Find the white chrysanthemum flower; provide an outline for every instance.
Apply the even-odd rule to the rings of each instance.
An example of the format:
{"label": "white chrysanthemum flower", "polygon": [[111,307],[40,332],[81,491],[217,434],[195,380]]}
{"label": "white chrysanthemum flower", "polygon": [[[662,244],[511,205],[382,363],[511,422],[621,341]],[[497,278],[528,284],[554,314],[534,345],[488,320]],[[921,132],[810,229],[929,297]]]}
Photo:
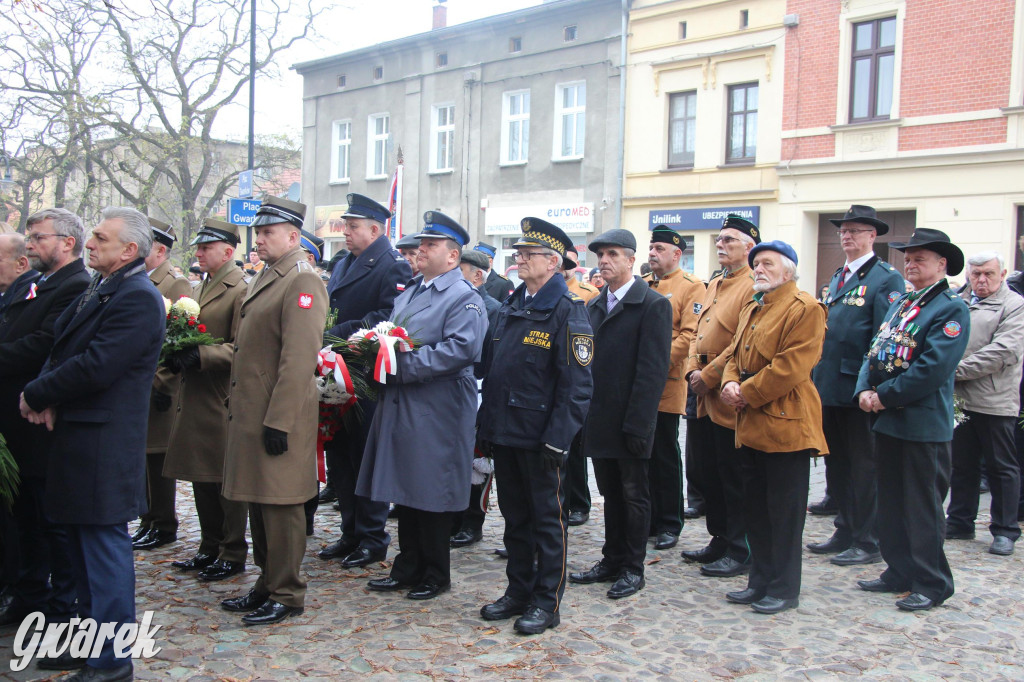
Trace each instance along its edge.
{"label": "white chrysanthemum flower", "polygon": [[172,307],[182,312],[191,317],[198,317],[200,310],[199,304],[193,299],[189,297],[183,296],[178,301],[174,302]]}
{"label": "white chrysanthemum flower", "polygon": [[397,326],[393,322],[385,320],[379,323],[373,327],[373,331],[377,332],[379,336],[380,335],[384,336],[389,335],[392,330]]}
{"label": "white chrysanthemum flower", "polygon": [[169,315],[172,307],[172,303],[170,299],[166,297],[162,297],[164,302],[165,310],[165,314]]}

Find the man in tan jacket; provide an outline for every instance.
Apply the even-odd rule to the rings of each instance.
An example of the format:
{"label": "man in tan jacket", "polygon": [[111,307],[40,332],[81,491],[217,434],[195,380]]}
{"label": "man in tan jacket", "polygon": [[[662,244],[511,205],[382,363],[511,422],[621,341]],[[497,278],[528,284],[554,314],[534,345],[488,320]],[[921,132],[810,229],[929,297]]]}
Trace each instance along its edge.
{"label": "man in tan jacket", "polygon": [[[177,540],[178,521],[175,509],[175,481],[162,476],[173,414],[170,410],[177,393],[177,382],[167,369],[158,366],[153,384],[148,425],[146,474],[148,510],[141,518],[140,526],[132,539],[134,550],[152,550]],[[168,259],[176,237],[173,229],[168,223],[149,217],[154,242],[151,251],[145,258],[146,268],[159,293],[173,302],[184,296],[192,296],[192,287],[187,279],[175,273]]]}
{"label": "man in tan jacket", "polygon": [[825,333],[826,309],[813,296],[796,288],[797,255],[790,245],[778,240],[756,245],[747,256],[755,277],[753,298],[740,313],[738,334],[722,358],[727,358],[721,396],[736,413],[736,444],[743,473],[745,522],[752,555],[747,589],[726,594],[727,601],[749,605],[759,613],[772,614],[797,607],[800,588],[802,551],[801,540],[805,521],[809,478],[809,457],[827,454],[828,450],[822,429],[820,400],[810,374],[820,357]]}
{"label": "man in tan jacket", "polygon": [[327,289],[299,246],[306,205],[270,196],[262,203],[254,221],[257,251],[267,266],[250,282],[248,293],[241,305],[232,361],[223,493],[228,499],[248,502],[254,561],[263,572],[247,595],[221,602],[224,610],[248,613],[242,619],[247,625],[272,623],[303,612],[306,584],[298,574],[305,549],[304,503],[316,494],[316,443],[318,412],[318,398],[314,377],[327,314]]}
{"label": "man in tan jacket", "polygon": [[247,291],[242,270],[235,263],[234,256],[239,240],[237,226],[217,219],[207,219],[192,242],[200,269],[207,276],[193,293],[200,306],[199,322],[213,338],[221,339],[222,343],[179,351],[166,360],[168,368],[178,374],[179,386],[163,475],[172,479],[191,481],[201,533],[199,549],[193,557],[173,562],[172,566],[185,571],[198,571],[200,580],[221,580],[243,571],[248,550],[245,534],[247,523],[247,503],[223,498],[222,487],[228,411],[226,402],[230,387],[230,375],[240,308]]}
{"label": "man in tan jacket", "polygon": [[745,573],[749,568],[749,551],[743,519],[743,499],[742,478],[735,447],[735,412],[721,400],[720,391],[725,364],[720,355],[730,345],[737,330],[740,310],[753,296],[753,276],[747,262],[747,254],[760,240],[760,231],[753,223],[729,213],[716,240],[717,256],[723,272],[710,280],[699,314],[696,331],[691,342],[685,376],[697,397],[697,418],[688,424],[687,441],[699,465],[698,486],[706,499],[706,521],[711,540],[706,548],[681,553],[686,560],[702,563],[701,573],[712,577],[729,577]]}
{"label": "man in tan jacket", "polygon": [[687,246],[685,238],[664,225],[658,225],[651,233],[648,261],[652,272],[644,278],[652,289],[669,299],[673,316],[672,340],[669,372],[658,410],[649,474],[651,501],[651,534],[655,536],[655,550],[663,550],[675,547],[683,526],[682,500],[683,492],[682,465],[678,437],[680,415],[685,413],[687,397],[687,385],[683,375],[686,369],[688,352],[706,289],[702,282],[681,269],[680,264],[683,252]]}

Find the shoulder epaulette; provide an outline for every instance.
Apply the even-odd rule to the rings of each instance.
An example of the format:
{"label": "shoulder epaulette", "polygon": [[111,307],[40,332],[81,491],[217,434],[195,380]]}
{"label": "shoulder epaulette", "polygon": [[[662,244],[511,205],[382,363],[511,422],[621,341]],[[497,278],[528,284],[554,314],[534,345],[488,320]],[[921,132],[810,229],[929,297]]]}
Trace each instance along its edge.
{"label": "shoulder epaulette", "polygon": [[298,272],[308,272],[315,273],[314,268],[305,259],[301,259],[296,262],[296,268]]}

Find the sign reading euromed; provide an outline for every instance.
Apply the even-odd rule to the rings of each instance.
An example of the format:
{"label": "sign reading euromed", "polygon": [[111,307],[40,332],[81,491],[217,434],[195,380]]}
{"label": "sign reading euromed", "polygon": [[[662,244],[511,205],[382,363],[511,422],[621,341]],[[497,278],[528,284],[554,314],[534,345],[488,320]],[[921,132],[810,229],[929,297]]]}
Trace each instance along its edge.
{"label": "sign reading euromed", "polygon": [[496,207],[488,208],[485,213],[485,233],[489,235],[521,235],[521,220],[526,217],[537,217],[552,223],[568,233],[590,233],[594,231],[594,211],[592,203],[533,205],[510,207]]}
{"label": "sign reading euromed", "polygon": [[252,224],[255,218],[256,213],[261,204],[261,200],[241,199],[232,198],[228,200],[228,222],[238,225],[248,226]]}
{"label": "sign reading euromed", "polygon": [[759,226],[759,206],[738,206],[736,207],[653,210],[649,212],[649,230],[653,230],[657,225],[665,225],[677,231],[719,230],[725,217],[732,212]]}

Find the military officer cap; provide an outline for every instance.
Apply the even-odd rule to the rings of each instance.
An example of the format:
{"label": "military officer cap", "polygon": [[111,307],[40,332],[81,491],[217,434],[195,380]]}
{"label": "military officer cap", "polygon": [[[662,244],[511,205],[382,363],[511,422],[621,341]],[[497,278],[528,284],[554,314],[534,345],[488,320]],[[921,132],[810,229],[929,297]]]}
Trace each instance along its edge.
{"label": "military officer cap", "polygon": [[614,229],[604,233],[593,239],[591,241],[588,247],[591,252],[598,253],[599,248],[606,247],[619,247],[626,248],[636,251],[637,246],[635,236],[629,230],[621,229]]}
{"label": "military officer cap", "polygon": [[571,244],[567,248],[564,256],[563,257],[563,270],[576,269],[579,265],[579,258],[577,248]]}
{"label": "military officer cap", "polygon": [[302,248],[312,255],[318,264],[323,258],[323,252],[324,240],[305,230],[300,230],[300,244]]}
{"label": "military officer cap", "polygon": [[307,207],[303,204],[274,196],[268,195],[263,201],[257,212],[251,227],[255,227],[280,223],[289,223],[300,229],[303,225]]}
{"label": "military officer cap", "polygon": [[454,241],[461,247],[465,246],[470,240],[469,234],[457,221],[438,211],[426,211],[423,217],[425,227],[413,238],[420,239],[428,238],[441,239],[449,239]]}
{"label": "military officer cap", "polygon": [[878,235],[886,234],[889,230],[888,224],[878,219],[876,211],[873,207],[862,205],[852,205],[842,219],[829,219],[829,221],[839,229],[846,222],[855,222],[869,225],[875,228]]}
{"label": "military officer cap", "polygon": [[194,264],[189,268],[189,272],[193,274],[202,274],[202,270],[198,264]]}
{"label": "military officer cap", "polygon": [[190,242],[190,246],[195,246],[199,244],[222,241],[236,247],[239,242],[238,228],[234,224],[224,221],[211,218],[207,218],[204,222],[202,227],[197,233],[195,238]]}
{"label": "military officer cap", "polygon": [[890,242],[889,245],[896,250],[903,252],[911,248],[923,248],[934,252],[947,260],[947,274],[953,276],[960,274],[964,266],[964,254],[956,245],[952,244],[947,234],[939,230],[926,228],[916,228],[908,242]]}
{"label": "military officer cap", "polygon": [[148,218],[150,224],[153,238],[155,242],[165,245],[169,250],[173,245],[176,240],[176,236],[174,231],[170,224],[151,217]]}
{"label": "military officer cap", "polygon": [[558,227],[551,223],[535,217],[527,217],[522,219],[521,224],[522,235],[511,247],[534,246],[549,248],[555,251],[564,258],[566,251],[572,244],[571,239]]}
{"label": "military officer cap", "polygon": [[722,229],[729,228],[735,229],[746,234],[752,238],[756,244],[761,243],[759,230],[756,225],[736,214],[729,213],[723,221]]}
{"label": "military officer cap", "polygon": [[465,249],[461,255],[461,262],[469,264],[486,271],[491,266],[487,256],[483,253],[474,249]]}
{"label": "military officer cap", "polygon": [[495,257],[497,252],[496,248],[492,245],[481,241],[474,248],[474,250],[481,252],[487,255],[488,257],[493,258]]}
{"label": "military officer cap", "polygon": [[664,225],[658,225],[652,230],[650,243],[665,243],[675,246],[681,250],[685,251],[687,247],[687,243],[684,238],[675,231]]}
{"label": "military officer cap", "polygon": [[798,261],[797,255],[792,246],[787,243],[780,240],[774,240],[760,243],[752,248],[748,254],[748,264],[753,268],[754,258],[757,253],[764,251],[774,251],[786,257],[796,265]]}
{"label": "military officer cap", "polygon": [[368,219],[381,224],[385,223],[392,215],[388,209],[379,203],[363,195],[356,193],[349,193],[347,196],[348,207],[341,217],[344,218],[361,218]]}
{"label": "military officer cap", "polygon": [[419,240],[411,235],[400,238],[395,246],[398,250],[409,249],[417,249],[419,245]]}

